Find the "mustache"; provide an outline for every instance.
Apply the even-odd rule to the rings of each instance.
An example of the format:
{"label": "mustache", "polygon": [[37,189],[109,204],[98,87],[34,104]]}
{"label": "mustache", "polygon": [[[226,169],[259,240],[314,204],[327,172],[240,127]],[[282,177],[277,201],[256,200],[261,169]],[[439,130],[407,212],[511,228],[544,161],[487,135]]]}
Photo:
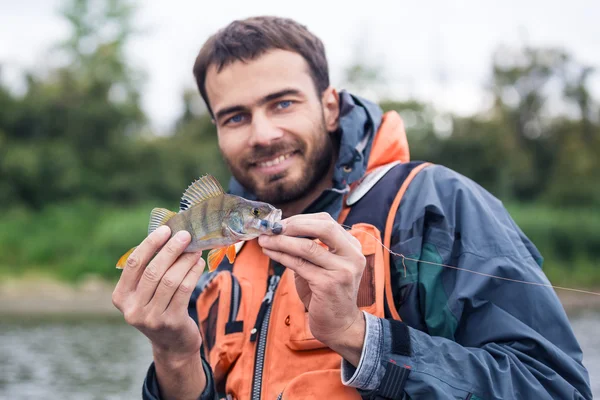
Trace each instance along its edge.
{"label": "mustache", "polygon": [[251,151],[251,152],[246,158],[245,162],[246,166],[250,166],[258,163],[259,162],[273,158],[277,155],[289,153],[297,151],[302,151],[305,147],[299,142],[294,143],[279,143],[268,146],[254,146]]}

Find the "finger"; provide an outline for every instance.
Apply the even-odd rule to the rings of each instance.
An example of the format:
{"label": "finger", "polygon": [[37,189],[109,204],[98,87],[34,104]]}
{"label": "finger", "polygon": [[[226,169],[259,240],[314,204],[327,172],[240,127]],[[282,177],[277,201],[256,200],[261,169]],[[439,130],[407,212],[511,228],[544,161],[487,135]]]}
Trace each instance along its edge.
{"label": "finger", "polygon": [[317,238],[322,242],[328,246],[331,252],[344,255],[351,253],[353,249],[344,229],[334,220],[330,217],[326,218],[316,218],[310,215],[297,215],[296,218],[290,218],[282,224],[283,228],[281,235]]}
{"label": "finger", "polygon": [[192,294],[200,277],[205,269],[205,262],[201,257],[187,273],[185,277],[177,289],[168,306],[166,312],[173,312],[177,313],[182,311],[187,314],[188,305]]}
{"label": "finger", "polygon": [[329,214],[324,212],[319,212],[321,213],[303,214],[297,214],[284,219],[280,221],[280,223],[285,224],[289,222],[294,222],[299,220],[301,221],[307,219],[319,220],[323,221],[325,220],[332,219],[332,218]]}
{"label": "finger", "polygon": [[282,253],[294,257],[305,260],[319,267],[327,269],[337,269],[342,266],[341,257],[328,251],[320,245],[314,240],[303,238],[299,238],[282,235],[276,236],[265,236],[259,237],[259,245],[265,249]]}
{"label": "finger", "polygon": [[302,278],[306,280],[309,284],[317,282],[317,280],[324,278],[324,273],[327,271],[302,258],[293,256],[282,252],[267,249],[263,247],[263,253],[269,257],[272,260],[277,262],[293,271]]}
{"label": "finger", "polygon": [[177,259],[173,265],[166,271],[162,277],[154,295],[147,306],[152,308],[152,312],[158,314],[162,314],[167,308],[173,296],[176,292],[187,274],[196,263],[203,253],[201,252],[189,253],[185,253]]}
{"label": "finger", "polygon": [[302,220],[308,216],[312,219],[317,219],[323,221],[329,220],[333,221],[342,228],[342,230],[346,235],[347,239],[353,242],[357,239],[350,233],[351,227],[343,225],[339,223],[331,217],[331,215],[325,212],[319,212],[321,213],[307,214],[300,214],[293,216],[289,217],[281,222],[288,221],[293,221]]}
{"label": "finger", "polygon": [[185,249],[189,243],[191,239],[189,232],[182,230],[172,237],[167,243],[145,268],[136,290],[136,295],[140,305],[147,305],[155,293],[157,287],[165,272],[170,268]]}
{"label": "finger", "polygon": [[132,253],[128,258],[120,278],[116,286],[115,291],[123,293],[135,291],[144,268],[156,252],[163,246],[170,236],[170,227],[163,225],[148,235]]}

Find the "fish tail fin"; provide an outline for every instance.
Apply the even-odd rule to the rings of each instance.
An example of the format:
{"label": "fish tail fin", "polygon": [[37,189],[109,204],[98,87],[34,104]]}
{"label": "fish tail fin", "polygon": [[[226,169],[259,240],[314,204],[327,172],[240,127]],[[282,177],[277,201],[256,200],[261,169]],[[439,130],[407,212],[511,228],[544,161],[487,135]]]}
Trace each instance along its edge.
{"label": "fish tail fin", "polygon": [[155,230],[162,225],[166,224],[168,220],[172,218],[176,213],[164,208],[154,208],[151,212],[150,222],[148,228],[148,235],[152,233]]}
{"label": "fish tail fin", "polygon": [[138,246],[136,246],[132,248],[123,255],[121,256],[116,265],[116,268],[119,269],[123,269],[125,265],[128,258],[135,249]]}

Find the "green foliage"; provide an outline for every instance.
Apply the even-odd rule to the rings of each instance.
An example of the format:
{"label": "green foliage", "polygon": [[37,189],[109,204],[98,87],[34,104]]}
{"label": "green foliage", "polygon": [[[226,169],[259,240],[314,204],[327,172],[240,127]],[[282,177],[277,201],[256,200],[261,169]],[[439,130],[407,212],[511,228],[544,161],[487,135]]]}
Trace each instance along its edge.
{"label": "green foliage", "polygon": [[4,274],[18,275],[33,271],[71,281],[81,278],[88,274],[94,274],[110,280],[118,279],[120,272],[114,268],[119,257],[131,247],[139,243],[146,235],[150,211],[155,205],[151,204],[132,207],[108,208],[98,203],[87,201],[79,201],[58,206],[48,206],[41,213],[21,208],[12,208],[8,214],[3,216],[0,226],[0,271]]}
{"label": "green foliage", "polygon": [[206,115],[199,116],[189,112],[177,126],[175,134],[168,138],[147,134],[146,118],[140,107],[140,81],[144,76],[130,66],[125,56],[125,48],[134,30],[131,24],[134,8],[127,0],[112,0],[108,2],[88,0],[74,0],[67,2],[62,12],[71,25],[73,35],[56,50],[68,61],[65,66],[51,69],[46,76],[28,75],[26,93],[17,97],[0,85],[0,206],[9,207],[20,205],[39,210],[46,206],[82,198],[89,198],[109,204],[128,205],[151,199],[172,200],[174,191],[182,192],[199,175],[210,173],[225,181],[228,177],[225,167],[219,156],[214,128]]}
{"label": "green foliage", "polygon": [[[140,33],[133,23],[136,7],[130,0],[65,0],[61,13],[71,28],[70,36],[56,47],[46,66],[35,73],[24,71],[27,86],[19,96],[0,83],[0,205],[5,211],[0,218],[0,269],[11,273],[28,270],[43,270],[71,280],[88,273],[97,273],[109,279],[119,275],[112,267],[119,256],[143,238],[150,208],[158,205],[176,210],[181,193],[196,178],[210,172],[226,187],[230,175],[219,153],[216,131],[195,90],[182,92],[183,110],[172,130],[160,136],[152,132],[140,103],[145,73],[128,61],[126,49],[133,35]],[[425,160],[448,166],[469,177],[509,204],[517,220],[546,256],[546,270],[555,283],[599,284],[597,271],[600,224],[597,210],[600,205],[600,183],[596,175],[600,165],[600,106],[590,93],[589,82],[595,68],[580,63],[566,49],[522,47],[514,48],[500,47],[491,61],[488,92],[494,100],[492,107],[466,117],[441,112],[428,103],[414,100],[400,102],[380,91],[387,88],[381,64],[365,64],[363,54],[344,70],[348,87],[374,93],[384,111],[395,110],[403,117],[410,145],[411,158]],[[548,112],[550,100],[559,105],[560,112]]]}
{"label": "green foliage", "polygon": [[508,204],[507,208],[513,218],[526,235],[532,240],[544,258],[543,268],[553,285],[566,285],[578,287],[600,287],[600,281],[600,224],[600,210],[593,208],[565,208],[561,209],[545,206],[536,205]]}
{"label": "green foliage", "polygon": [[[76,281],[90,274],[114,281],[120,276],[121,271],[114,268],[119,257],[145,237],[151,209],[157,205],[175,210],[178,205],[178,199],[165,203],[150,202],[128,207],[109,207],[94,201],[78,201],[57,206],[49,206],[40,212],[15,207],[0,218],[0,280],[2,275],[42,274],[57,277],[69,281]],[[582,288],[600,286],[600,269],[596,267],[600,262],[600,212],[596,209],[560,209],[544,206],[527,206],[520,204],[508,204],[507,208],[519,226],[538,248],[544,257],[543,268],[552,284]],[[179,192],[178,187],[172,196]]]}

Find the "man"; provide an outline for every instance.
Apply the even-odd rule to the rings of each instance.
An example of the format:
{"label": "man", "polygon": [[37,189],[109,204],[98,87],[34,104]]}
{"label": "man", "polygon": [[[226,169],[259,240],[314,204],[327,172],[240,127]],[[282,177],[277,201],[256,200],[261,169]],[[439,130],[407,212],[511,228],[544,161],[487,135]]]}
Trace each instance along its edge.
{"label": "man", "polygon": [[[283,210],[283,233],[243,243],[233,264],[224,260],[216,271],[199,277],[205,265],[198,254],[181,254],[191,237],[183,230],[170,239],[169,228],[161,227],[147,237],[129,258],[112,299],[127,320],[151,340],[154,359],[143,386],[144,399],[285,398],[338,398],[591,399],[590,385],[580,349],[559,300],[551,288],[497,279],[489,275],[525,281],[548,283],[540,267],[541,256],[496,199],[472,181],[442,166],[410,162],[402,123],[396,112],[383,115],[375,104],[330,87],[323,43],[302,26],[288,19],[262,17],[236,21],[211,37],[202,47],[193,69],[197,84],[216,125],[220,150],[232,173],[230,193],[268,202]],[[382,241],[394,254],[382,249]]]}

